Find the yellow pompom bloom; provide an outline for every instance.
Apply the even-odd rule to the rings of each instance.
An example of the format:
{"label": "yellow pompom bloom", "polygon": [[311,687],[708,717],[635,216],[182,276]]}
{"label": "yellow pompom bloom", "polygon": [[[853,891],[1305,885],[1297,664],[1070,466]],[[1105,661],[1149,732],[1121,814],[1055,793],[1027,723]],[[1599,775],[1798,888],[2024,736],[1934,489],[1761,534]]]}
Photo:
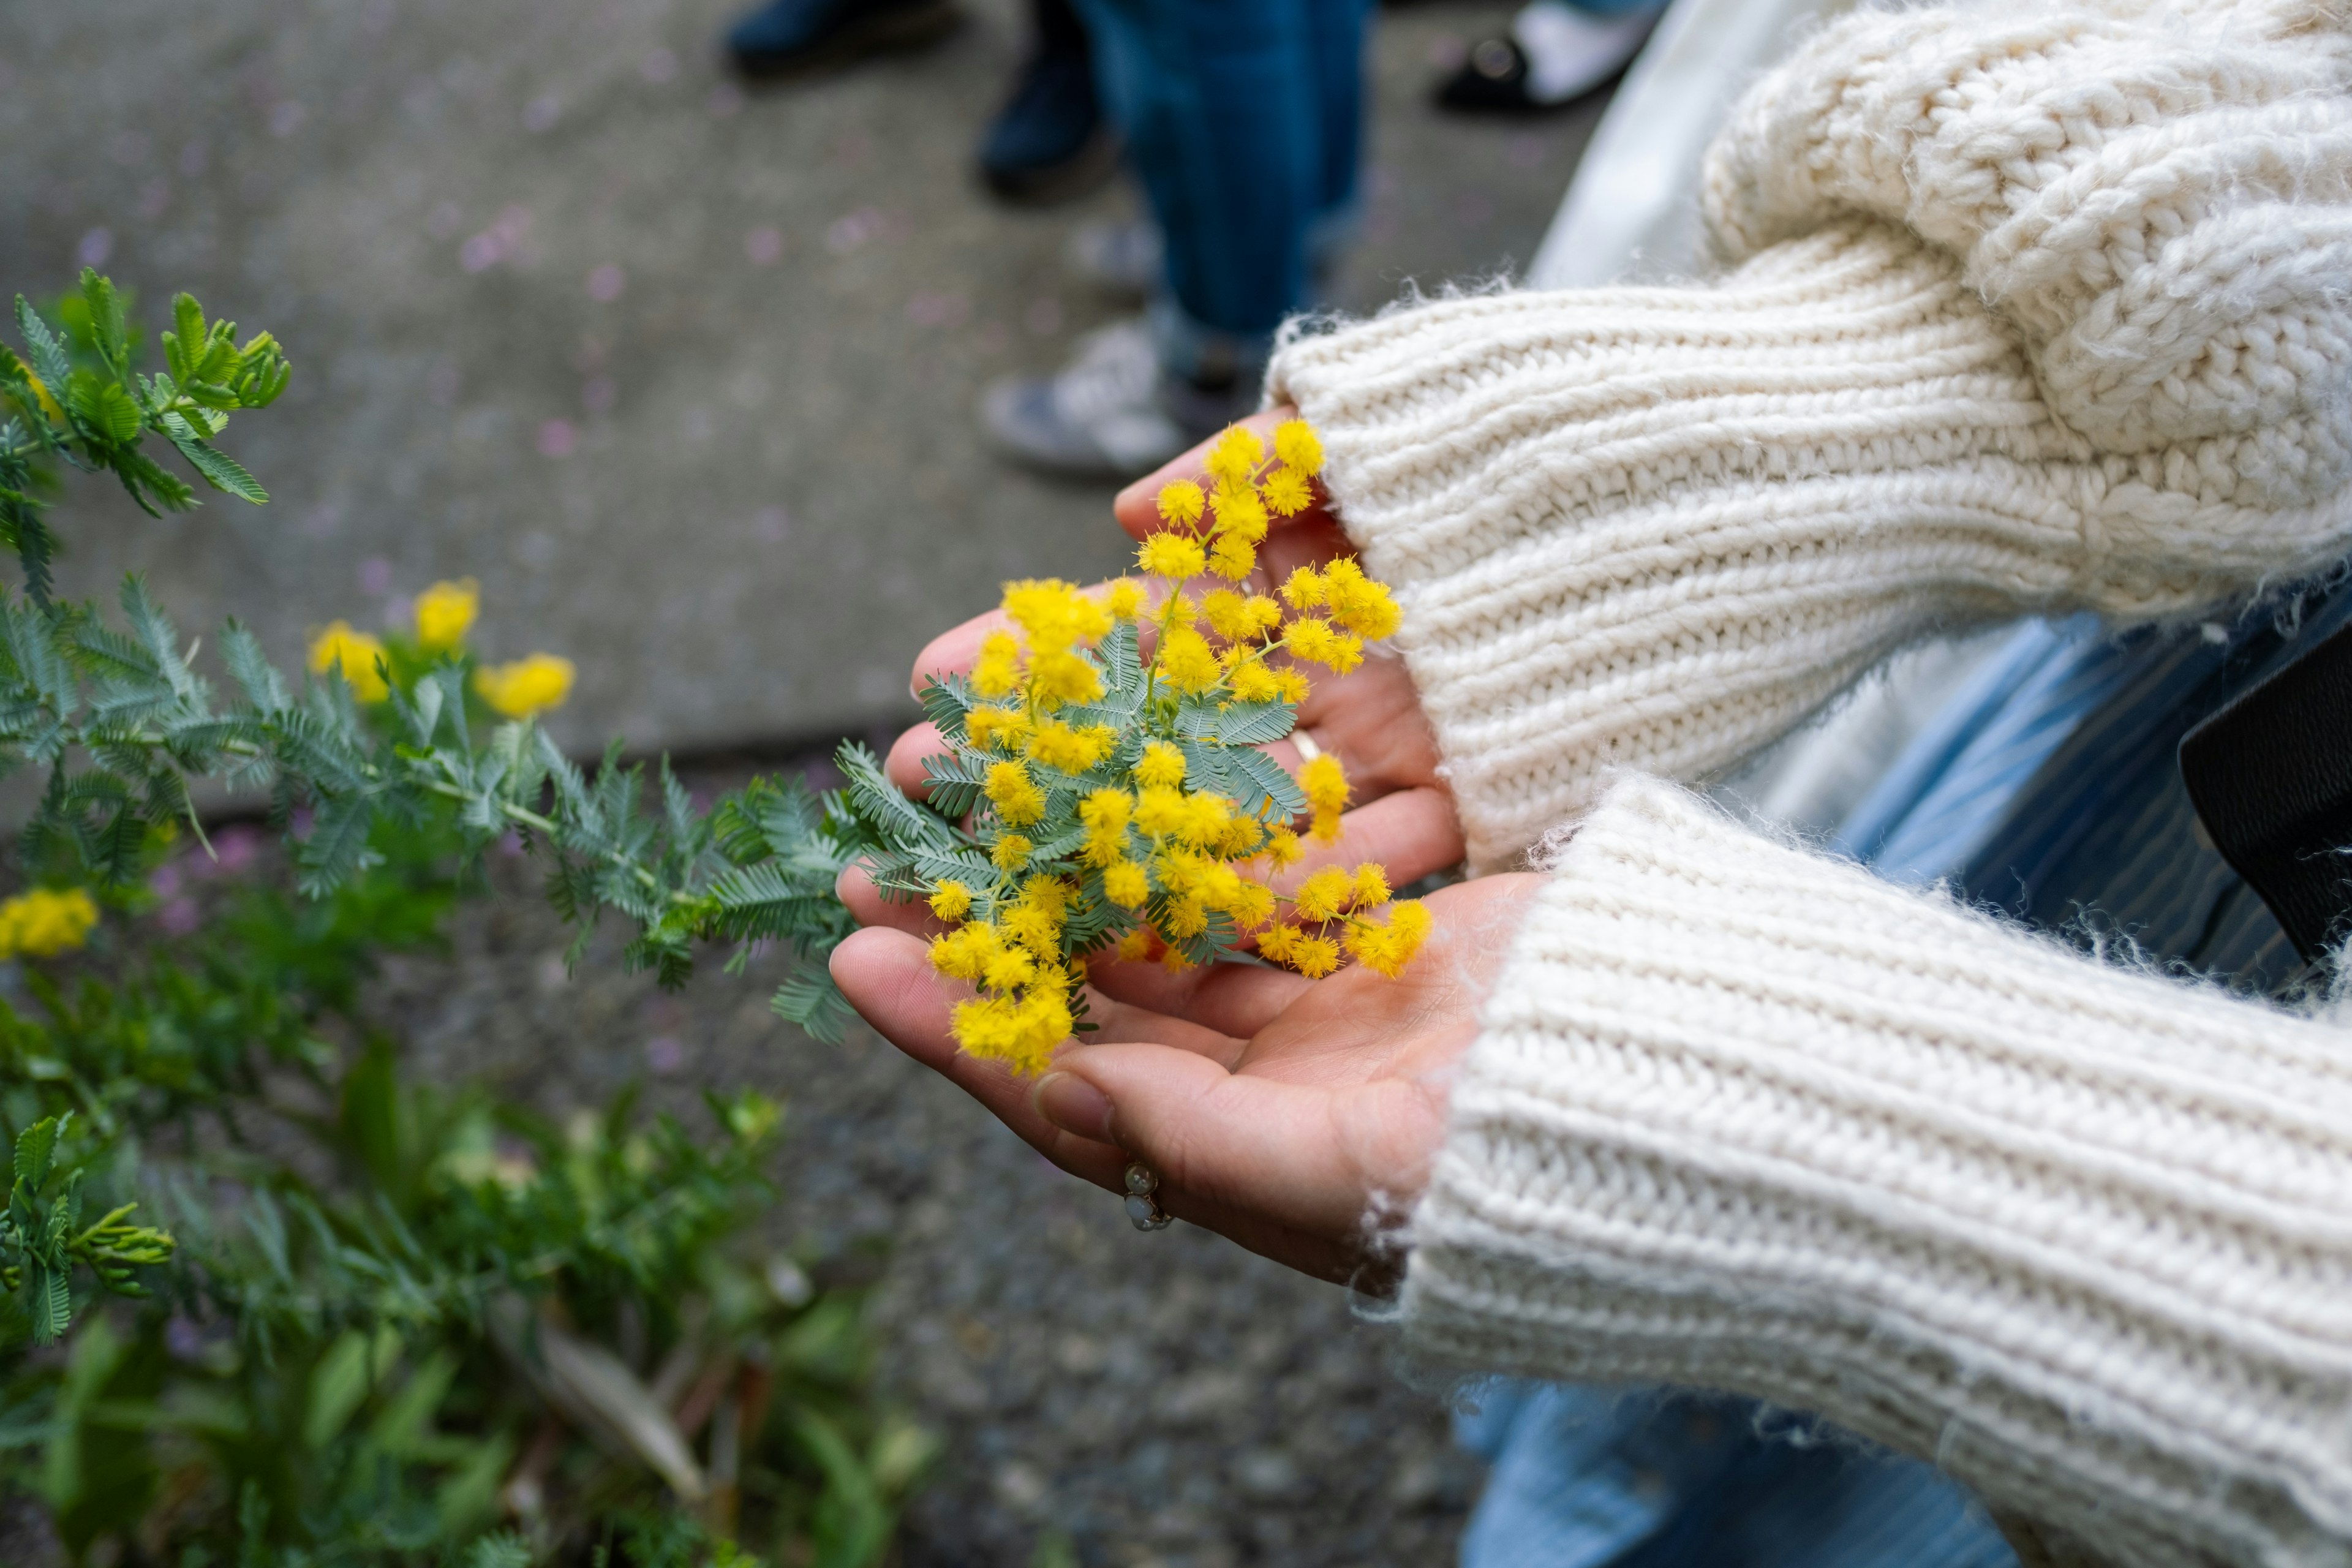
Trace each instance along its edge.
{"label": "yellow pompom bloom", "polygon": [[1276,452],[1281,462],[1287,467],[1310,476],[1319,472],[1324,463],[1324,452],[1318,437],[1311,425],[1303,419],[1293,419],[1279,426],[1276,432]]}
{"label": "yellow pompom bloom", "polygon": [[1252,659],[1235,663],[1229,672],[1229,681],[1234,699],[1246,702],[1262,702],[1274,700],[1283,696],[1283,686],[1276,673],[1260,661]]}
{"label": "yellow pompom bloom", "polygon": [[1187,526],[1196,523],[1203,514],[1206,497],[1201,487],[1191,480],[1178,480],[1161,488],[1156,500],[1159,516],[1171,525]]}
{"label": "yellow pompom bloom", "polygon": [[1112,584],[1108,595],[1107,607],[1112,617],[1120,620],[1135,620],[1142,614],[1147,603],[1147,596],[1142,585],[1131,580],[1122,579]]}
{"label": "yellow pompom bloom", "polygon": [[1263,483],[1260,491],[1265,506],[1277,516],[1291,517],[1306,510],[1313,504],[1313,489],[1305,475],[1296,468],[1285,468],[1274,471]]}
{"label": "yellow pompom bloom", "polygon": [[1258,819],[1246,815],[1235,814],[1226,826],[1213,847],[1218,854],[1229,859],[1249,858],[1256,853],[1265,836],[1265,827]]}
{"label": "yellow pompom bloom", "polygon": [[1294,704],[1303,703],[1310,693],[1310,684],[1304,672],[1291,667],[1285,667],[1274,672],[1283,700]]}
{"label": "yellow pompom bloom", "polygon": [[1246,484],[1265,455],[1264,442],[1255,432],[1237,425],[1229,427],[1221,435],[1205,458],[1203,465],[1213,479],[1228,485]]}
{"label": "yellow pompom bloom", "polygon": [[1034,846],[1029,838],[1017,833],[1008,833],[1000,837],[991,849],[991,861],[1001,870],[1008,872],[1017,871],[1025,864]]}
{"label": "yellow pompom bloom", "polygon": [[1243,879],[1239,891],[1225,904],[1238,929],[1247,931],[1262,925],[1272,917],[1276,907],[1276,900],[1272,889],[1260,882]]}
{"label": "yellow pompom bloom", "polygon": [[1207,930],[1210,911],[1204,904],[1196,897],[1179,900],[1170,905],[1163,924],[1167,935],[1181,940],[1201,935]]}
{"label": "yellow pompom bloom", "polygon": [[1092,702],[1101,697],[1103,689],[1098,673],[1080,654],[1067,651],[1037,652],[1031,662],[1029,694],[1039,702],[1047,705]]}
{"label": "yellow pompom bloom", "polygon": [[419,647],[429,653],[446,651],[459,647],[477,617],[479,599],[478,585],[471,577],[457,582],[437,582],[418,596],[415,609],[415,635]]}
{"label": "yellow pompom bloom", "polygon": [[995,806],[1000,818],[1010,826],[1021,827],[1042,818],[1046,803],[1044,792],[1038,788],[1025,766],[1018,762],[1006,761],[991,765],[982,791]]}
{"label": "yellow pompom bloom", "polygon": [[1286,646],[1294,656],[1328,668],[1337,674],[1345,675],[1358,667],[1362,660],[1362,639],[1350,633],[1336,631],[1328,622],[1318,617],[1304,616],[1291,621],[1286,635]]}
{"label": "yellow pompom bloom", "polygon": [[1354,879],[1345,871],[1336,868],[1328,867],[1312,874],[1300,884],[1294,895],[1294,905],[1301,921],[1318,923],[1334,919],[1347,909],[1354,889]]}
{"label": "yellow pompom bloom", "polygon": [[1277,869],[1297,863],[1304,856],[1304,847],[1296,832],[1287,826],[1278,826],[1269,833],[1262,852],[1266,859]]}
{"label": "yellow pompom bloom", "polygon": [[1272,963],[1287,963],[1292,950],[1302,934],[1297,928],[1286,924],[1276,923],[1259,932],[1255,940],[1256,951],[1261,957]]}
{"label": "yellow pompom bloom", "polygon": [[1222,795],[1199,794],[1184,796],[1185,820],[1177,834],[1183,841],[1195,847],[1205,847],[1220,840],[1232,820],[1233,804]]}
{"label": "yellow pompom bloom", "polygon": [[1197,695],[1217,687],[1223,673],[1214,651],[1198,632],[1188,628],[1171,628],[1161,641],[1154,665],[1160,677],[1181,692]]}
{"label": "yellow pompom bloom", "polygon": [[1420,900],[1403,900],[1391,906],[1386,924],[1353,923],[1343,937],[1349,952],[1366,966],[1389,978],[1396,978],[1420,949],[1433,925],[1433,917]]}
{"label": "yellow pompom bloom", "polygon": [[1054,909],[1032,906],[1016,906],[1003,911],[999,918],[1000,934],[1009,944],[1023,947],[1035,958],[1045,959],[1057,956],[1063,923],[1061,913]]}
{"label": "yellow pompom bloom", "polygon": [[1333,973],[1338,967],[1340,954],[1338,943],[1328,938],[1300,934],[1290,945],[1285,961],[1298,973],[1309,978],[1321,978]]}
{"label": "yellow pompom bloom", "polygon": [[1190,536],[1171,531],[1160,531],[1148,537],[1139,550],[1137,560],[1140,569],[1150,574],[1179,579],[1198,575],[1204,568],[1206,556],[1200,543]]}
{"label": "yellow pompom bloom", "polygon": [[1307,836],[1318,843],[1334,843],[1340,837],[1343,831],[1343,817],[1340,813],[1318,811],[1312,815]]}
{"label": "yellow pompom bloom", "polygon": [[550,654],[536,654],[503,665],[478,668],[474,686],[492,709],[509,719],[521,719],[561,706],[568,698],[575,679],[575,668],[570,659]]}
{"label": "yellow pompom bloom", "polygon": [[1254,547],[1239,534],[1226,534],[1219,537],[1209,555],[1208,565],[1215,574],[1230,581],[1238,581],[1247,576],[1255,569],[1256,558]]}
{"label": "yellow pompom bloom", "polygon": [[1354,559],[1344,558],[1332,562],[1323,574],[1331,619],[1369,640],[1378,640],[1393,634],[1401,621],[1401,612],[1395,605],[1387,585],[1366,577]]}
{"label": "yellow pompom bloom", "polygon": [[1131,910],[1140,907],[1150,897],[1149,880],[1143,868],[1131,860],[1122,860],[1104,868],[1103,883],[1105,896],[1117,905]]}
{"label": "yellow pompom bloom", "polygon": [[1293,570],[1278,590],[1281,596],[1293,609],[1301,610],[1316,607],[1325,604],[1327,590],[1324,578],[1314,568],[1302,566]]}
{"label": "yellow pompom bloom", "polygon": [[371,703],[384,700],[389,695],[389,686],[377,666],[385,650],[381,639],[355,629],[340,618],[314,635],[308,652],[310,668],[320,676],[338,668],[357,700]]}
{"label": "yellow pompom bloom", "polygon": [[1128,931],[1120,940],[1115,950],[1118,960],[1129,962],[1141,961],[1149,958],[1151,940],[1150,932],[1141,927]]}
{"label": "yellow pompom bloom", "polygon": [[1180,591],[1171,595],[1162,606],[1165,624],[1171,626],[1192,626],[1200,618],[1200,607],[1190,596]]}
{"label": "yellow pompom bloom", "polygon": [[966,735],[971,744],[982,749],[1001,748],[1021,743],[1033,727],[1025,709],[983,707],[972,709],[965,717]]}
{"label": "yellow pompom bloom", "polygon": [[1253,626],[1246,596],[1231,589],[1215,589],[1207,594],[1202,603],[1202,616],[1215,634],[1231,639],[1239,639],[1248,636]]}
{"label": "yellow pompom bloom", "polygon": [[1019,688],[1021,678],[1021,648],[1018,641],[1010,632],[997,631],[983,638],[971,677],[974,690],[983,697],[1000,698],[1010,694]]}
{"label": "yellow pompom bloom", "polygon": [[929,955],[935,970],[950,977],[978,982],[990,960],[1002,949],[996,931],[984,922],[972,921],[932,940]]}
{"label": "yellow pompom bloom", "polygon": [[1378,906],[1389,899],[1391,891],[1384,867],[1373,862],[1364,862],[1355,867],[1353,902],[1356,908],[1361,909]]}
{"label": "yellow pompom bloom", "polygon": [[1186,763],[1183,752],[1178,747],[1164,742],[1151,742],[1147,744],[1142,756],[1134,769],[1135,777],[1143,785],[1172,787],[1181,785],[1185,778]]}
{"label": "yellow pompom bloom", "polygon": [[1091,642],[1108,632],[1111,619],[1106,608],[1071,584],[1057,579],[1016,581],[1005,584],[1003,607],[1007,616],[1027,635],[1033,651],[1062,653],[1080,642]]}
{"label": "yellow pompom bloom", "polygon": [[1036,977],[1036,961],[1030,952],[1017,947],[1000,951],[988,961],[982,973],[982,984],[994,990],[1013,990],[1028,984]]}
{"label": "yellow pompom bloom", "polygon": [[1137,830],[1154,839],[1181,837],[1192,819],[1185,797],[1178,787],[1147,784],[1139,796],[1133,816],[1133,825]]}
{"label": "yellow pompom bloom", "polygon": [[1032,1077],[1049,1064],[1053,1050],[1068,1036],[1073,1020],[1066,1001],[1058,994],[1043,987],[1029,991],[1018,1000],[1003,996],[982,998],[959,1004],[951,1017],[951,1033],[965,1051],[982,1058],[1006,1061],[1017,1073]]}
{"label": "yellow pompom bloom", "polygon": [[1095,766],[1117,741],[1117,731],[1108,726],[1094,725],[1076,730],[1058,721],[1048,721],[1037,726],[1025,743],[1028,756],[1040,763],[1069,773],[1082,773]]}
{"label": "yellow pompom bloom", "polygon": [[1214,499],[1217,529],[1220,533],[1236,535],[1250,543],[1265,539],[1268,530],[1267,510],[1255,489],[1243,487],[1221,487]]}
{"label": "yellow pompom bloom", "polygon": [[1082,824],[1093,832],[1113,834],[1123,832],[1131,816],[1135,801],[1126,791],[1115,788],[1105,788],[1090,792],[1079,802],[1078,812]]}
{"label": "yellow pompom bloom", "polygon": [[1344,809],[1348,799],[1349,788],[1342,766],[1333,755],[1324,753],[1304,763],[1296,780],[1313,810],[1337,812]]}
{"label": "yellow pompom bloom", "polygon": [[961,921],[968,914],[972,905],[971,889],[961,882],[952,879],[943,879],[937,884],[928,901],[929,907],[935,916],[945,921]]}
{"label": "yellow pompom bloom", "polygon": [[82,947],[99,921],[99,909],[89,892],[79,888],[61,890],[36,888],[0,903],[0,959],[26,956],[45,958]]}

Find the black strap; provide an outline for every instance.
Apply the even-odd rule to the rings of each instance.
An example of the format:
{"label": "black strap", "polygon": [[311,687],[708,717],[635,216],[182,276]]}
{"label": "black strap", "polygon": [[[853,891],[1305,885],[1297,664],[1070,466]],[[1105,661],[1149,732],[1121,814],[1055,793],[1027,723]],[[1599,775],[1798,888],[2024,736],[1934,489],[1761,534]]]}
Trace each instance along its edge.
{"label": "black strap", "polygon": [[2305,961],[2315,960],[2352,930],[2352,623],[2346,624],[2189,731],[2179,744],[2179,765],[2199,817],[2218,850],[2263,900]]}

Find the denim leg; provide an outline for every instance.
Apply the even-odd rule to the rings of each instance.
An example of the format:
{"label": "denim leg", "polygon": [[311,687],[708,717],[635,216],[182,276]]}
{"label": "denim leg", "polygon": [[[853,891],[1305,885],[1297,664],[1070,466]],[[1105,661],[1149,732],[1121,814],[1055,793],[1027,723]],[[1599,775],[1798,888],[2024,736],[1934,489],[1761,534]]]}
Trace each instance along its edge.
{"label": "denim leg", "polygon": [[1306,296],[1307,232],[1320,212],[1353,193],[1362,102],[1360,68],[1366,0],[1076,0],[1094,43],[1099,82],[1165,239],[1166,296],[1154,314],[1177,347],[1261,357],[1271,332]]}

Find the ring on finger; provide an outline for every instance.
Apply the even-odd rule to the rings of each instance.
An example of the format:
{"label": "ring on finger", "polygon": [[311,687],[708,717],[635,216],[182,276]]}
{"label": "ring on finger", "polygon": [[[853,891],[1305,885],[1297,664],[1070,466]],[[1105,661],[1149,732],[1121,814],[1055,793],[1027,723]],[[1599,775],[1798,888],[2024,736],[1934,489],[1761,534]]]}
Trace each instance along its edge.
{"label": "ring on finger", "polygon": [[1124,1168],[1125,1210],[1137,1230],[1149,1232],[1163,1229],[1172,1223],[1172,1217],[1164,1212],[1157,1198],[1159,1177],[1140,1162],[1131,1162]]}

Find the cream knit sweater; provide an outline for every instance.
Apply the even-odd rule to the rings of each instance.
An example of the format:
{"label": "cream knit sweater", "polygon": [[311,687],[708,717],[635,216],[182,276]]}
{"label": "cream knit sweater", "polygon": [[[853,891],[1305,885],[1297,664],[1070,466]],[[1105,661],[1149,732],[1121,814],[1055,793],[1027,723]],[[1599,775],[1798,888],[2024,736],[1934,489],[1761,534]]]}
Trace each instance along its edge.
{"label": "cream knit sweater", "polygon": [[1939,626],[2089,605],[2120,624],[2203,613],[2352,553],[2352,15],[2344,1],[1994,2],[1857,16],[1828,29],[1749,94],[1708,159],[1704,210],[1731,271],[1711,286],[1453,298],[1283,345],[1268,383],[1322,428],[1331,488],[1372,567],[1403,592],[1402,648],[1435,730],[1477,867],[1505,865],[1555,826],[1575,821],[1453,1089],[1453,1130],[1415,1220],[1404,1317],[1423,1352],[1473,1367],[1724,1387],[1804,1407],[1943,1464],[1980,1493],[2031,1556],[2143,1563],[2352,1563],[2352,1035],[2278,1010],[2108,966],[1738,828],[1668,784],[1730,763],[1817,709],[1891,649]]}

